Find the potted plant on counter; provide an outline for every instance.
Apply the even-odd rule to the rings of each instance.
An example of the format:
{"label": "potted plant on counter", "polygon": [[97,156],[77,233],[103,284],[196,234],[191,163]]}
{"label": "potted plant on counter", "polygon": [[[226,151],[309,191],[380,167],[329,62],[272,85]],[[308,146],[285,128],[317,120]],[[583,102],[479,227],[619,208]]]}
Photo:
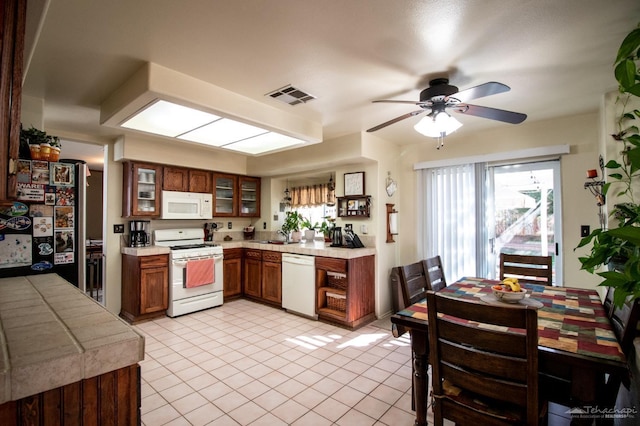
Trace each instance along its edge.
{"label": "potted plant on counter", "polygon": [[328,216],[324,216],[319,228],[320,232],[323,234],[325,242],[332,242],[332,234],[335,227],[335,218]]}
{"label": "potted plant on counter", "polygon": [[[620,161],[613,159],[608,161],[604,167],[609,171],[609,180],[603,185],[602,194],[606,197],[613,184],[616,189],[616,200],[623,201],[614,205],[609,215],[616,226],[608,229],[596,229],[588,236],[582,239],[577,248],[591,245],[590,255],[579,258],[583,269],[591,273],[595,273],[605,279],[598,285],[614,288],[614,304],[620,307],[629,299],[640,297],[640,206],[634,196],[634,190],[640,183],[640,134],[635,120],[640,119],[640,111],[632,107],[640,99],[640,75],[638,71],[638,62],[640,58],[640,26],[627,35],[619,48],[615,63],[615,76],[619,86],[619,95],[616,102],[622,109],[616,120],[616,133],[612,135],[612,142],[620,145],[621,156]],[[595,272],[603,266],[607,266],[609,271]]]}
{"label": "potted plant on counter", "polygon": [[286,236],[290,236],[290,240],[293,242],[299,242],[301,238],[301,225],[303,220],[303,216],[298,212],[293,210],[286,212],[285,219],[281,229]]}
{"label": "potted plant on counter", "polygon": [[316,229],[320,227],[318,223],[312,224],[309,218],[303,218],[301,222],[301,226],[304,231],[304,238],[306,242],[310,242],[314,240],[316,232]]}

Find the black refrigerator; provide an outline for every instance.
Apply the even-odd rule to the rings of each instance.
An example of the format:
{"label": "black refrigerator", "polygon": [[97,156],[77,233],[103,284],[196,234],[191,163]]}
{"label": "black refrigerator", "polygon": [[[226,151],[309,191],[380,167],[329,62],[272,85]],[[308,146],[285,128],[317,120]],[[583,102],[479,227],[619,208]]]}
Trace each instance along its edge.
{"label": "black refrigerator", "polygon": [[17,179],[18,199],[10,206],[0,206],[0,277],[10,277],[54,272],[84,290],[86,261],[85,236],[85,202],[87,165],[80,160],[62,160],[55,162],[32,160],[18,160],[18,172]]}

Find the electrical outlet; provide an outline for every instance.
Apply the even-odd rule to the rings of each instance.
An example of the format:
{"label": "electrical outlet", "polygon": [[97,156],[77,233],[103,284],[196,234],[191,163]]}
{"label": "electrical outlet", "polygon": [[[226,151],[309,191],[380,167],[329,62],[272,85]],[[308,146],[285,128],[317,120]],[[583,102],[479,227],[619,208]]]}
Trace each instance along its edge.
{"label": "electrical outlet", "polygon": [[590,233],[590,226],[588,225],[581,225],[580,231],[581,233],[581,237],[587,237]]}
{"label": "electrical outlet", "polygon": [[232,222],[228,222],[227,227],[229,228],[227,229],[232,229]]}
{"label": "electrical outlet", "polygon": [[266,224],[267,226],[266,222],[263,222],[263,230],[266,230]]}
{"label": "electrical outlet", "polygon": [[345,224],[345,230],[353,230],[352,224]]}
{"label": "electrical outlet", "polygon": [[114,224],[113,227],[113,232],[116,233],[124,233],[124,224]]}

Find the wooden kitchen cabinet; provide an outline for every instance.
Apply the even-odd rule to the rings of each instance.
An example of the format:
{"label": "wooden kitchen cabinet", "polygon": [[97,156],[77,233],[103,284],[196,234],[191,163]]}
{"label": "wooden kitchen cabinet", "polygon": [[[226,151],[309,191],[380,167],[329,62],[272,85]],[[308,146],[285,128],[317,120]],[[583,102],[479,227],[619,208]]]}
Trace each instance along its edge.
{"label": "wooden kitchen cabinet", "polygon": [[238,217],[237,188],[237,175],[216,173],[214,171],[213,176],[213,203],[213,213],[214,217]]}
{"label": "wooden kitchen cabinet", "polygon": [[168,305],[169,279],[169,254],[142,256],[135,256],[122,254],[122,277],[121,309],[120,316],[131,323],[164,315]]}
{"label": "wooden kitchen cabinet", "polygon": [[371,255],[352,259],[342,259],[322,257],[315,257],[316,275],[317,305],[317,312],[319,319],[345,326],[351,328],[357,328],[375,319],[375,257]]}
{"label": "wooden kitchen cabinet", "polygon": [[163,190],[172,191],[189,192],[208,193],[212,193],[212,172],[204,170],[165,166],[163,169]]}
{"label": "wooden kitchen cabinet", "polygon": [[244,254],[243,282],[244,292],[245,295],[257,298],[261,298],[262,294],[261,282],[262,270],[262,255],[261,250],[245,249]]}
{"label": "wooden kitchen cabinet", "polygon": [[224,272],[223,289],[223,298],[225,301],[242,296],[242,264],[243,250],[240,248],[233,248],[231,249],[225,249],[224,252],[223,268]]}
{"label": "wooden kitchen cabinet", "polygon": [[282,300],[282,276],[281,253],[272,251],[262,251],[262,281],[261,286],[262,294],[261,296],[263,300],[281,306]]}
{"label": "wooden kitchen cabinet", "polygon": [[239,198],[239,205],[238,209],[240,217],[260,217],[260,185],[261,183],[260,178],[243,176],[239,176],[238,180]]}
{"label": "wooden kitchen cabinet", "polygon": [[214,217],[260,217],[260,178],[228,174],[219,173],[213,172],[214,200],[214,208],[213,213]]}
{"label": "wooden kitchen cabinet", "polygon": [[122,214],[123,217],[160,217],[162,166],[156,164],[133,162],[125,162],[123,165],[123,200],[122,205],[123,209]]}
{"label": "wooden kitchen cabinet", "polygon": [[259,302],[267,303],[272,305],[281,306],[282,292],[281,253],[267,250],[245,249],[244,254],[244,274],[243,278],[244,290],[244,295]]}

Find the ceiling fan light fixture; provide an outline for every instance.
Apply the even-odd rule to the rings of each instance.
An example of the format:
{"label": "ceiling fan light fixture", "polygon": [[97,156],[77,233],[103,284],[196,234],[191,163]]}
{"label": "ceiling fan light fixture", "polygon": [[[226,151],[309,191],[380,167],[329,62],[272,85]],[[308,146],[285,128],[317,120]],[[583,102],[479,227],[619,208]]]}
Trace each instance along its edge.
{"label": "ceiling fan light fixture", "polygon": [[414,127],[416,131],[428,137],[439,138],[450,134],[459,129],[463,125],[459,121],[444,111],[440,111],[440,112],[426,116],[419,121]]}

